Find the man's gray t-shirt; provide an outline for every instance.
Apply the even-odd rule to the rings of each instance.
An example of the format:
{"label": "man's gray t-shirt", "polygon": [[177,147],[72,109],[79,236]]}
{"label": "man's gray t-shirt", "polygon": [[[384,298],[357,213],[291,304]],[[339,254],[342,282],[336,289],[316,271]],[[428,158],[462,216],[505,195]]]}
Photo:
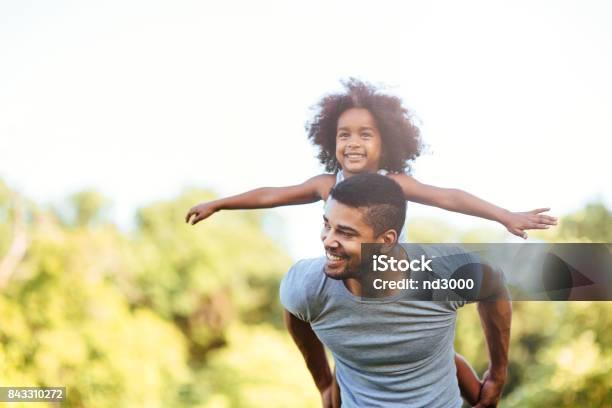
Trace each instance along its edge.
{"label": "man's gray t-shirt", "polygon": [[[342,281],[329,278],[324,273],[325,258],[298,261],[283,278],[280,288],[281,303],[294,316],[309,323],[320,340],[332,353],[336,363],[336,375],[340,388],[343,407],[461,407],[462,401],[456,377],[453,344],[457,309],[467,303],[461,300],[442,302],[397,299],[365,300],[350,293]],[[466,253],[465,263],[470,260]],[[449,267],[448,276],[453,272]]]}

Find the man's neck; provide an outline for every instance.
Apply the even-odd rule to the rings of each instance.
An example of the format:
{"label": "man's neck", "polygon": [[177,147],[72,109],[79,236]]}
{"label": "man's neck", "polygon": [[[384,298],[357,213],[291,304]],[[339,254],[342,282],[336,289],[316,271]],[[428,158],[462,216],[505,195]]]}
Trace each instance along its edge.
{"label": "man's neck", "polygon": [[[355,296],[362,297],[364,292],[362,284],[371,281],[367,279],[347,278],[343,279],[343,283],[349,292]],[[387,254],[390,256],[398,260],[404,259],[409,260],[409,258],[404,249],[397,243],[392,250]],[[404,272],[396,271],[388,271],[383,273],[379,272],[381,276],[388,280],[397,280],[402,278],[405,274]],[[396,289],[395,290],[387,289],[388,290],[376,291],[377,297],[385,297],[392,296],[398,293],[400,291]]]}
{"label": "man's neck", "polygon": [[357,279],[353,278],[347,278],[342,280],[345,286],[349,291],[349,292],[355,296],[362,296],[362,286],[361,282]]}

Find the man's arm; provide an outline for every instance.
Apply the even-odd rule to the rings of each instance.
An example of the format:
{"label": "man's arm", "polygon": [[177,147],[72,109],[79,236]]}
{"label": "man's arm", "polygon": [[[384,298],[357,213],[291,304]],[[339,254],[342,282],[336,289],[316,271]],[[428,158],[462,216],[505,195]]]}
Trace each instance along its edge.
{"label": "man's arm", "polygon": [[323,345],[317,337],[311,327],[310,324],[299,319],[286,310],[284,310],[284,318],[285,324],[294,341],[298,347],[314,380],[316,386],[321,394],[323,405],[324,408],[332,408],[332,391],[333,379]]}
{"label": "man's arm", "polygon": [[507,376],[509,342],[510,336],[512,309],[510,298],[502,276],[501,272],[485,266],[484,282],[484,293],[489,300],[485,299],[478,302],[478,311],[485,336],[489,357],[489,368],[483,378],[483,383],[477,408],[494,407],[498,404]]}

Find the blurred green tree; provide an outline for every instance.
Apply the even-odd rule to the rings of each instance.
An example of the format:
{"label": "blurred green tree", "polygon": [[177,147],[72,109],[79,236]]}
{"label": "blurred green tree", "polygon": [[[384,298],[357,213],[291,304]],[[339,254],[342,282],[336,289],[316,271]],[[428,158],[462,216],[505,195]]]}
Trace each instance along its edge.
{"label": "blurred green tree", "polygon": [[[509,376],[504,393],[503,406],[512,407],[539,407],[543,406],[568,407],[595,407],[612,406],[612,306],[612,302],[514,302],[510,357]],[[561,218],[559,226],[548,231],[536,232],[529,235],[553,242],[611,242],[612,213],[600,202],[586,204],[584,209]],[[486,368],[487,362],[484,340],[475,306],[471,305],[460,310],[457,326],[456,350],[465,355],[481,375]]]}
{"label": "blurred green tree", "polygon": [[[121,232],[106,217],[110,202],[93,190],[74,194],[62,211],[47,211],[11,190],[0,181],[0,272],[5,282],[0,295],[0,383],[15,385],[67,385],[69,398],[65,407],[197,407],[319,406],[319,397],[296,348],[282,327],[277,285],[291,261],[279,247],[262,232],[260,212],[221,212],[195,227],[183,223],[184,215],[193,203],[214,197],[208,191],[190,190],[174,200],[156,202],[139,210],[137,227],[131,232]],[[572,406],[612,406],[612,320],[612,302],[515,302],[508,382],[502,404],[509,407]],[[610,242],[612,215],[602,203],[591,203],[582,210],[562,218],[559,227],[530,235],[554,242]],[[436,220],[413,220],[408,229],[411,242],[469,242],[499,240],[494,230],[458,231]],[[461,309],[457,325],[456,348],[482,373],[487,365],[483,335],[474,305]]]}
{"label": "blurred green tree", "polygon": [[263,233],[259,214],[255,212],[228,212],[216,214],[194,227],[184,222],[186,211],[196,202],[212,198],[211,194],[204,191],[190,190],[176,200],[155,203],[138,211],[138,224],[130,257],[131,265],[141,295],[138,303],[150,307],[160,315],[175,322],[190,339],[193,363],[203,362],[207,351],[225,345],[225,330],[236,319],[247,323],[267,321],[281,327],[281,314],[277,298],[280,279],[290,265],[290,259],[272,240]]}
{"label": "blurred green tree", "polygon": [[[67,228],[36,208],[26,208],[28,245],[25,255],[16,266],[0,296],[0,314],[3,318],[0,327],[0,384],[16,385],[66,386],[68,398],[65,407],[128,407],[139,406],[158,407],[175,406],[180,403],[180,390],[192,378],[187,363],[187,341],[178,329],[149,310],[132,306],[109,277],[126,266],[121,257],[120,246],[125,240],[114,227],[92,228]],[[0,209],[12,205],[3,194]],[[2,240],[12,241],[11,232],[3,231]],[[13,223],[17,220],[12,216],[9,221]]]}

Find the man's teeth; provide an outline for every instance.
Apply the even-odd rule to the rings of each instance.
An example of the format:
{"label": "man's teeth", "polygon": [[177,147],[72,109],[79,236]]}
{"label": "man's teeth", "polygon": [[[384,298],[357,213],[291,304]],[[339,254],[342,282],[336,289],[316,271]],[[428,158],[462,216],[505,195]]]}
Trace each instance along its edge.
{"label": "man's teeth", "polygon": [[342,257],[333,255],[329,253],[326,253],[328,259],[332,261],[338,261],[342,259]]}

